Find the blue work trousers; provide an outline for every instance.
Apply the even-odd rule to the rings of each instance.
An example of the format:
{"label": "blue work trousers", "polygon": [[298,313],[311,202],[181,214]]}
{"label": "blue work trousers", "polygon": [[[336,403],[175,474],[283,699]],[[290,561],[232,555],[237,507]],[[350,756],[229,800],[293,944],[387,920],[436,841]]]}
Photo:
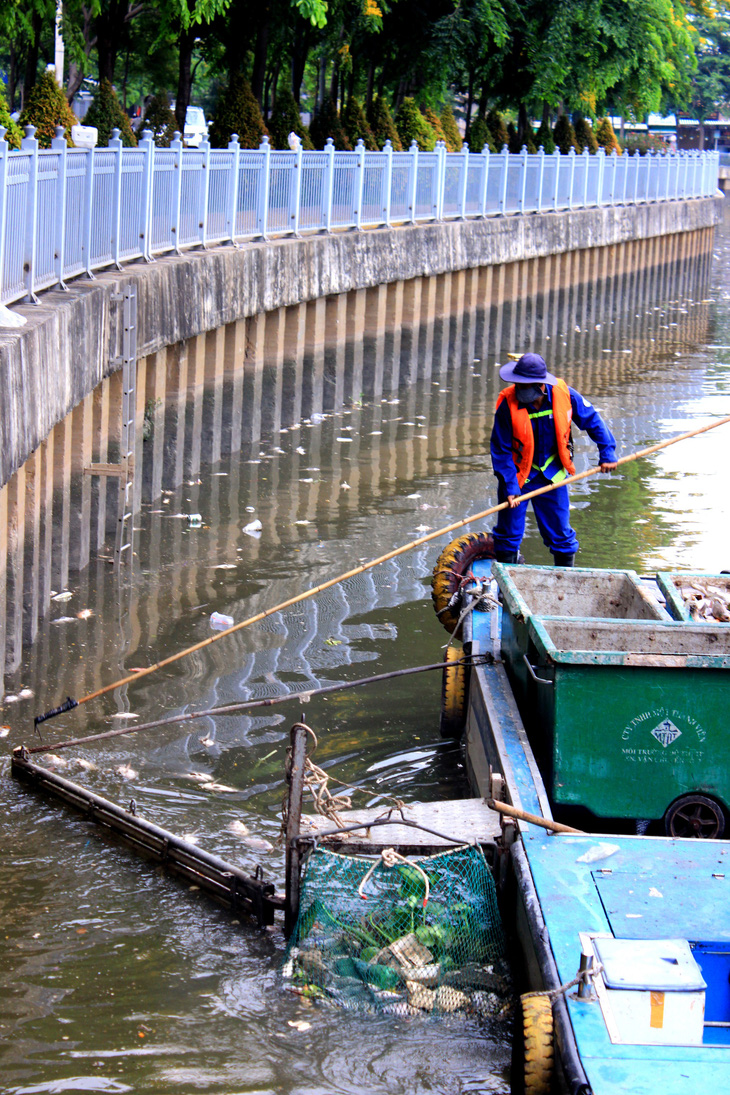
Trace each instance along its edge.
{"label": "blue work trousers", "polygon": [[[559,486],[550,492],[532,499],[532,504],[539,530],[544,543],[552,553],[574,554],[578,551],[579,543],[575,532],[570,525],[569,504],[569,494],[567,486]],[[524,535],[527,503],[522,503],[517,508],[500,511],[497,523],[493,530],[495,550],[509,552],[518,551]],[[550,480],[537,471],[523,486],[521,493],[527,493],[549,484]],[[507,500],[507,493],[501,480],[498,487],[498,499],[500,503]]]}

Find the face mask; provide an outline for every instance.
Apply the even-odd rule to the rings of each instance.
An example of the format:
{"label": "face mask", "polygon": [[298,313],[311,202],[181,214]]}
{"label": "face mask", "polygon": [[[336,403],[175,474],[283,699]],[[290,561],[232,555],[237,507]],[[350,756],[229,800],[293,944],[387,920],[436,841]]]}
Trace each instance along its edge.
{"label": "face mask", "polygon": [[540,385],[516,385],[515,390],[516,400],[521,404],[529,404],[537,400],[543,393]]}

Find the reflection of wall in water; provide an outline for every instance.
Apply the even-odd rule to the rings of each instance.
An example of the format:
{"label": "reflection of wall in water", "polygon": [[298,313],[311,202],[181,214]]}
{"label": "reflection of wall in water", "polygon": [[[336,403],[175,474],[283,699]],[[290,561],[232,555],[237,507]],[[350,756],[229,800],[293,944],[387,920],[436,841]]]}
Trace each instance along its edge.
{"label": "reflection of wall in water", "polygon": [[[243,320],[139,360],[137,388],[136,505],[193,482],[185,493],[187,513],[204,510],[197,482],[202,465],[242,450],[245,460],[269,459],[278,447],[290,450],[304,418],[349,408],[353,442],[345,447],[312,430],[315,445],[299,463],[319,464],[322,451],[332,462],[331,476],[346,479],[351,489],[341,502],[344,512],[361,512],[368,495],[381,498],[390,476],[409,482],[451,452],[484,451],[484,426],[478,439],[469,436],[476,418],[459,414],[459,406],[484,404],[484,417],[490,414],[498,382],[471,376],[474,358],[485,371],[509,350],[538,349],[571,383],[593,394],[642,373],[648,361],[671,372],[674,343],[703,342],[706,321],[705,296],[711,256],[712,229],[694,233],[397,283],[312,302]],[[0,657],[10,671],[20,666],[23,644],[35,638],[53,589],[61,590],[108,541],[116,520],[116,483],[89,479],[80,473],[88,463],[112,459],[119,442],[120,373],[110,377],[63,421],[4,489],[0,503],[0,609],[5,601],[6,631],[0,638]],[[177,601],[193,606],[206,599],[206,580],[197,568],[209,565],[192,557],[170,575],[173,587],[165,605],[142,604],[129,634],[130,650],[138,648],[142,635],[157,636],[177,613]],[[275,460],[270,464],[237,464],[227,481],[213,478],[203,501],[214,510],[226,481],[231,511],[239,508],[240,476],[250,475],[250,503],[260,511],[260,469],[281,473]],[[290,521],[309,519],[321,485],[297,482],[310,477],[293,466],[285,495]],[[400,410],[412,420],[422,415],[424,436],[399,440],[382,402],[401,392]],[[149,541],[150,567],[156,567],[162,535],[152,522]],[[179,521],[173,553],[191,551],[194,543]],[[277,545],[276,528],[287,522],[276,518],[265,535],[268,547]],[[84,673],[108,673],[87,657]],[[219,544],[221,558],[236,550],[233,542]],[[448,372],[448,390],[441,393],[437,379]],[[283,595],[292,595],[292,576],[287,572]],[[234,514],[232,528],[245,524],[245,513]],[[65,642],[59,625],[53,631],[53,643]],[[368,427],[384,434],[368,444]]]}

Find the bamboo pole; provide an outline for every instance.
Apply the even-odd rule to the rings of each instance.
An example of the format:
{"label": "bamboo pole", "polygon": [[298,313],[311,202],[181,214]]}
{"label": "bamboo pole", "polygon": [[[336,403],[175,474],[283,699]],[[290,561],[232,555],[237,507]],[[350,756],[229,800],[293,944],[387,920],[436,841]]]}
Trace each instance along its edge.
{"label": "bamboo pole", "polygon": [[[422,536],[386,553],[256,614],[237,624],[167,657],[148,667],[139,670],[89,693],[76,702],[69,701],[61,707],[36,719],[36,724],[57,713],[85,703],[115,689],[131,683],[179,660],[276,613],[301,602],[352,577],[356,576],[430,541],[494,514],[508,507],[508,502],[503,502]],[[730,416],[726,416],[707,425],[684,433],[619,459],[616,466],[622,466],[730,422]],[[517,503],[521,504],[557,488],[574,483],[597,474],[601,469],[597,466],[569,477],[558,483],[552,483],[520,496]]]}
{"label": "bamboo pole", "polygon": [[564,833],[582,835],[586,835],[584,831],[527,812],[521,809],[499,801],[488,800],[487,804],[489,808],[504,815],[518,819],[556,833]]}

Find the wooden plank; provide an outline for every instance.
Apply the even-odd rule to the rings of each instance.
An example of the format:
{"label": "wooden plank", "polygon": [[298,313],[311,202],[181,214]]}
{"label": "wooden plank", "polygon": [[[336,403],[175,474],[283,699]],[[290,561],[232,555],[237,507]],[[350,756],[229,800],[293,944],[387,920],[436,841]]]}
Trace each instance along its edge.
{"label": "wooden plank", "polygon": [[[501,833],[499,816],[487,806],[482,798],[407,804],[403,809],[403,817],[454,839],[460,843],[470,843],[476,840],[482,844],[494,842]],[[341,834],[322,840],[322,844],[355,854],[374,854],[387,847],[395,847],[405,854],[426,854],[453,846],[452,842],[439,836],[402,824],[400,811],[392,810],[393,823],[347,834]],[[367,809],[344,811],[340,814],[344,826],[366,824],[387,816],[388,808],[381,805]],[[317,836],[336,827],[329,819],[316,815],[302,815],[300,832],[302,836]]]}

